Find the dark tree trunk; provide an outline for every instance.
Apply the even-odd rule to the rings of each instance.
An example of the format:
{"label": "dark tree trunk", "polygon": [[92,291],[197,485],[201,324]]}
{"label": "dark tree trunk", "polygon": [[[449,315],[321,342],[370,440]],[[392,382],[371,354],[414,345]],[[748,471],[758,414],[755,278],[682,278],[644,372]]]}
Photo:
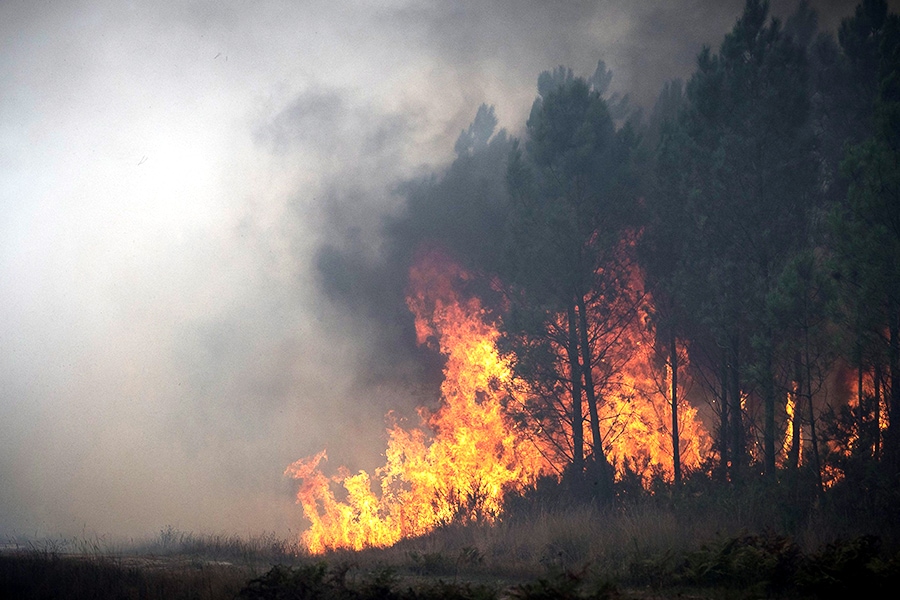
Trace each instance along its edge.
{"label": "dark tree trunk", "polygon": [[582,370],[584,377],[584,388],[590,416],[590,424],[593,441],[593,458],[597,468],[600,480],[598,484],[598,497],[604,501],[611,501],[613,496],[613,473],[604,451],[600,432],[597,396],[592,373],[592,351],[589,343],[588,324],[584,295],[578,294],[577,299],[582,361]]}
{"label": "dark tree trunk", "polygon": [[817,481],[817,488],[819,493],[823,493],[823,486],[821,466],[815,422],[815,416],[812,395],[808,393],[808,405],[810,416],[810,431],[812,446],[814,465]]}
{"label": "dark tree trunk", "polygon": [[815,469],[817,485],[817,491],[820,495],[824,491],[822,477],[821,461],[820,459],[816,429],[816,420],[813,401],[812,390],[812,382],[811,363],[809,353],[810,347],[809,332],[807,329],[804,333],[804,356],[806,391],[807,404],[809,413],[810,435],[813,458],[813,465]]}
{"label": "dark tree trunk", "polygon": [[795,388],[792,394],[793,408],[791,418],[791,445],[788,451],[787,467],[789,471],[794,472],[798,470],[801,444],[800,417],[803,404],[803,372],[801,360],[799,353],[794,357],[794,370]]}
{"label": "dark tree trunk", "polygon": [[900,311],[895,304],[891,302],[889,314],[889,344],[888,353],[890,388],[890,399],[888,409],[888,418],[889,422],[885,438],[884,454],[893,472],[900,471]]}
{"label": "dark tree trunk", "polygon": [[861,356],[857,371],[857,396],[858,400],[857,413],[857,447],[853,449],[861,456],[867,455],[864,448],[866,433],[866,422],[867,404],[865,400],[864,389],[864,369]]}
{"label": "dark tree trunk", "polygon": [[764,446],[765,474],[767,478],[773,479],[777,476],[775,446],[775,389],[772,363],[771,334],[770,337],[770,345],[765,349],[764,368],[764,389],[763,393],[764,399]]}
{"label": "dark tree trunk", "polygon": [[569,336],[567,350],[569,362],[572,393],[572,438],[573,448],[572,471],[582,477],[584,471],[584,440],[582,398],[582,374],[578,354],[578,343],[577,322],[574,303],[570,303],[568,310],[568,320]]}
{"label": "dark tree trunk", "polygon": [[873,422],[870,428],[871,432],[872,456],[874,460],[879,460],[881,453],[881,432],[880,428],[881,416],[881,405],[882,399],[881,394],[883,379],[882,366],[879,361],[875,361],[873,376],[874,395],[872,412]]}
{"label": "dark tree trunk", "polygon": [[729,442],[729,414],[728,383],[728,363],[726,354],[723,352],[721,367],[720,384],[721,382],[720,411],[719,444],[720,454],[719,476],[722,481],[727,480],[729,469],[729,454],[728,450]]}
{"label": "dark tree trunk", "polygon": [[671,380],[672,433],[673,461],[673,473],[674,483],[676,487],[680,485],[681,481],[681,472],[680,449],[678,419],[678,366],[677,343],[674,331],[670,333],[670,344]]}
{"label": "dark tree trunk", "polygon": [[736,334],[731,337],[729,352],[728,377],[730,407],[731,441],[730,453],[731,457],[731,474],[733,480],[740,477],[744,461],[745,439],[742,415],[739,358],[739,339]]}

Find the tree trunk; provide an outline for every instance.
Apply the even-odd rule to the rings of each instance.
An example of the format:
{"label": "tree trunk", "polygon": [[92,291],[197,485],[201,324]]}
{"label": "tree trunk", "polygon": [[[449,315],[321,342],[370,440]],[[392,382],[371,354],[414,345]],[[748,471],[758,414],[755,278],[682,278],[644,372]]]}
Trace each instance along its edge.
{"label": "tree trunk", "polygon": [[765,350],[764,367],[764,388],[763,392],[764,400],[764,458],[765,476],[772,481],[777,476],[775,441],[775,389],[772,365],[773,361],[771,342],[771,334],[769,334],[769,343]]}
{"label": "tree trunk", "polygon": [[866,422],[865,415],[867,411],[864,393],[864,370],[861,356],[857,371],[857,396],[858,400],[857,413],[857,441],[856,448],[851,449],[860,455],[865,456],[864,448],[864,444],[866,432]]}
{"label": "tree trunk", "polygon": [[795,388],[792,393],[793,407],[791,418],[791,445],[788,451],[787,464],[788,471],[795,472],[799,469],[800,447],[801,443],[800,416],[802,408],[803,390],[803,376],[801,359],[798,352],[794,359],[794,370]]}
{"label": "tree trunk", "polygon": [[678,419],[678,367],[677,344],[674,331],[670,331],[670,347],[671,379],[671,394],[672,428],[673,466],[673,473],[674,483],[677,488],[681,484],[681,472],[680,449]]}
{"label": "tree trunk", "polygon": [[731,403],[730,411],[731,433],[731,474],[733,480],[739,477],[742,471],[745,448],[745,440],[742,415],[739,359],[739,337],[735,334],[731,336],[728,371],[729,375],[729,399]]}
{"label": "tree trunk", "polygon": [[817,489],[820,494],[824,491],[822,478],[821,463],[819,452],[815,423],[815,416],[812,395],[808,393],[808,404],[810,416],[810,427],[814,466],[816,472],[817,484]]}
{"label": "tree trunk", "polygon": [[880,460],[881,450],[881,431],[880,427],[881,419],[881,405],[882,399],[881,395],[883,375],[881,361],[875,361],[873,376],[874,395],[873,402],[873,422],[871,428],[872,456],[875,461]]}
{"label": "tree trunk", "polygon": [[888,352],[890,387],[890,400],[888,408],[888,416],[889,422],[885,438],[884,452],[892,472],[900,471],[900,308],[894,303],[889,303],[889,347]]}
{"label": "tree trunk", "polygon": [[589,343],[588,324],[584,296],[580,294],[577,296],[580,337],[582,358],[582,369],[584,377],[584,388],[590,416],[590,424],[593,441],[593,457],[597,467],[600,479],[598,489],[598,495],[602,501],[611,501],[613,496],[613,472],[604,452],[600,430],[597,398],[592,373],[592,351]]}
{"label": "tree trunk", "polygon": [[584,440],[582,398],[582,387],[581,383],[582,377],[581,367],[578,356],[578,342],[577,323],[574,303],[570,303],[568,309],[568,320],[569,336],[567,350],[569,362],[572,393],[572,411],[571,415],[572,425],[572,438],[573,450],[572,469],[580,478],[584,472]]}
{"label": "tree trunk", "polygon": [[723,482],[727,480],[729,469],[729,454],[728,450],[729,442],[729,410],[728,387],[728,366],[727,355],[723,352],[721,364],[721,369],[720,381],[721,385],[720,408],[719,447],[720,451],[720,478]]}
{"label": "tree trunk", "polygon": [[811,445],[817,484],[817,493],[821,495],[824,490],[822,478],[822,473],[816,429],[816,420],[813,401],[812,390],[812,378],[810,357],[809,353],[810,349],[809,330],[804,331],[804,359],[806,375],[805,379],[807,383],[806,392],[808,403]]}

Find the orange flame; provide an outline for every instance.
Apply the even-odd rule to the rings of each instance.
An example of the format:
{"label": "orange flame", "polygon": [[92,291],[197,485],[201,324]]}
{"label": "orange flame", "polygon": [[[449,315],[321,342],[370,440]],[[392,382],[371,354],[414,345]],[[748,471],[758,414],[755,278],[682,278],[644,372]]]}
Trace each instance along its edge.
{"label": "orange flame", "polygon": [[[644,289],[643,274],[633,261],[633,253],[638,234],[630,233],[620,240],[607,265],[598,271],[606,281],[615,283],[616,294],[591,296],[585,307],[594,356],[593,379],[597,396],[601,443],[607,459],[614,468],[617,481],[635,474],[646,488],[655,477],[671,483],[674,478],[674,454],[671,430],[671,366],[666,355],[654,345],[654,328],[649,309],[653,299]],[[682,344],[678,344],[678,421],[680,460],[683,473],[698,469],[712,447],[712,440],[703,424],[698,411],[686,398],[691,385],[688,378],[689,356]],[[562,422],[562,427],[546,422],[540,434],[547,440],[544,452],[553,458],[558,469],[562,470],[571,453],[572,428],[571,419],[571,393],[556,383],[552,389],[541,390],[544,396],[553,398],[552,419]],[[556,335],[554,351],[557,372],[570,377],[565,335]],[[595,445],[589,426],[582,427],[587,455]],[[555,330],[566,332],[567,315],[559,314],[552,325]]]}
{"label": "orange flame", "polygon": [[[797,402],[799,394],[797,389],[798,385],[795,381],[792,392],[788,393],[786,397],[785,410],[785,417],[783,441],[781,451],[779,455],[780,464],[783,468],[787,463],[787,458],[794,441],[794,421],[799,418],[798,411]],[[803,444],[799,443],[802,439],[803,430],[802,425],[798,425],[798,449],[797,464],[800,465],[804,464]]]}
{"label": "orange flame", "polygon": [[[319,468],[326,452],[293,463],[284,473],[300,481],[297,499],[311,525],[300,539],[312,553],[320,553],[332,549],[391,545],[404,538],[425,534],[439,525],[455,521],[495,521],[502,511],[505,494],[532,486],[541,475],[562,472],[567,459],[558,449],[566,444],[559,436],[571,436],[571,425],[550,437],[523,429],[513,417],[534,391],[521,381],[514,381],[510,365],[498,352],[496,344],[499,334],[477,298],[464,298],[456,288],[469,277],[458,265],[435,252],[423,256],[410,271],[410,293],[406,302],[414,315],[418,343],[435,344],[446,359],[439,410],[432,414],[420,408],[421,427],[406,430],[395,422],[389,429],[384,465],[374,471],[378,494],[372,490],[373,478],[365,472],[353,474],[342,468],[333,476],[325,476]],[[670,399],[666,396],[667,383],[660,384],[660,371],[653,368],[653,345],[645,341],[647,320],[635,319],[614,335],[627,342],[628,352],[616,345],[625,358],[616,359],[616,377],[607,378],[600,407],[604,447],[620,479],[629,468],[647,485],[655,474],[671,481],[673,474]],[[681,455],[685,471],[698,467],[711,442],[696,412],[680,389],[679,420]],[[334,490],[342,488],[346,498],[338,501]],[[591,445],[590,432],[585,430],[585,444]],[[685,352],[679,366],[688,364]]]}
{"label": "orange flame", "polygon": [[[505,493],[533,484],[539,475],[549,468],[537,448],[522,437],[503,407],[507,399],[504,390],[511,376],[508,364],[500,358],[495,346],[498,330],[485,322],[484,312],[478,299],[462,299],[454,288],[454,281],[467,278],[465,272],[437,254],[429,254],[412,269],[410,278],[414,290],[407,302],[415,317],[419,344],[435,340],[446,359],[441,406],[430,418],[421,410],[424,428],[407,430],[396,424],[390,428],[385,465],[375,471],[380,484],[380,496],[372,492],[370,476],[364,471],[352,476],[344,470],[329,479],[317,469],[325,451],[311,458],[297,461],[286,470],[286,474],[302,481],[297,498],[311,524],[301,539],[313,554],[340,547],[354,548],[390,545],[403,538],[424,534],[441,524],[457,520],[494,520],[500,514]],[[342,485],[348,496],[344,502],[336,500],[331,484]]]}
{"label": "orange flame", "polygon": [[[616,477],[620,479],[629,471],[639,476],[646,488],[654,477],[659,477],[670,483],[674,477],[674,455],[671,430],[671,365],[666,363],[662,369],[653,367],[660,360],[655,356],[658,351],[646,337],[646,323],[642,318],[629,325],[624,335],[631,340],[630,355],[618,374],[608,385],[600,411],[601,422],[607,423],[607,432],[602,432],[609,459],[616,469]],[[681,469],[686,472],[697,469],[710,450],[712,441],[699,417],[698,409],[692,406],[686,398],[688,357],[683,348],[679,348],[678,424]]]}
{"label": "orange flame", "polygon": [[[667,482],[672,482],[674,475],[674,452],[672,446],[670,400],[661,394],[651,394],[635,399],[624,392],[609,397],[603,411],[614,424],[608,437],[612,439],[609,445],[610,461],[615,465],[617,478],[623,477],[627,470],[639,475],[644,485],[648,486],[654,477],[660,477]],[[697,469],[711,447],[711,440],[698,417],[698,410],[683,399],[678,400],[679,445],[682,470],[686,472]],[[639,393],[646,393],[639,388]]]}

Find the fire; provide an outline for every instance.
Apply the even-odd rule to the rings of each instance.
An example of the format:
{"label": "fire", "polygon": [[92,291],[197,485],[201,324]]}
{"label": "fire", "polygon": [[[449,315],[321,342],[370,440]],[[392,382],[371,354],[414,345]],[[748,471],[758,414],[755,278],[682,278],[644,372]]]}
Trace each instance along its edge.
{"label": "fire", "polygon": [[[794,422],[798,417],[797,413],[798,409],[797,404],[799,393],[797,389],[798,385],[793,383],[794,390],[787,395],[785,406],[785,420],[783,441],[782,448],[780,455],[782,466],[787,463],[787,457],[794,441]],[[804,462],[803,449],[803,444],[799,443],[797,449],[797,464],[801,466]],[[803,427],[799,422],[797,427],[798,437],[798,442],[802,441]]]}
{"label": "fire", "polygon": [[[669,358],[655,343],[653,325],[648,308],[654,300],[644,289],[643,273],[632,260],[638,234],[631,233],[623,237],[598,275],[616,290],[612,293],[592,295],[585,307],[594,361],[592,373],[598,399],[601,445],[607,459],[614,469],[617,481],[635,474],[646,488],[656,477],[668,482],[674,481],[674,454],[672,441],[671,382],[672,373]],[[679,342],[676,362],[679,372],[677,398],[680,463],[684,472],[697,469],[710,451],[712,443],[696,409],[686,400],[690,385],[687,375],[689,360],[686,348]],[[564,424],[544,423],[541,434],[546,439],[545,451],[562,471],[571,457],[573,426],[568,416],[572,411],[571,391],[554,382],[553,387],[540,390],[541,398],[531,402],[534,414],[544,414],[549,403],[552,407],[551,421]],[[556,335],[554,351],[557,372],[571,378],[564,336]],[[590,455],[596,443],[586,422],[583,427],[586,455]],[[566,314],[557,315],[551,326],[558,331],[566,331]]]}
{"label": "fire", "polygon": [[845,408],[844,425],[847,429],[845,439],[828,440],[830,450],[845,456],[858,452],[872,456],[878,456],[889,423],[888,394],[883,380],[875,369],[861,370],[857,367],[845,370],[842,381],[837,385],[844,385],[848,395]]}
{"label": "fire", "polygon": [[[646,487],[655,476],[671,483],[674,476],[674,462],[671,429],[671,366],[667,363],[662,370],[654,368],[656,350],[641,330],[646,324],[639,320],[626,333],[635,343],[618,376],[611,381],[604,397],[605,402],[600,409],[602,422],[608,423],[604,441],[611,463],[615,466],[617,478],[622,478],[628,470],[639,476]],[[680,459],[683,471],[697,469],[711,448],[711,439],[701,421],[697,409],[686,400],[686,386],[678,385],[678,420]],[[687,380],[683,372],[688,365],[687,352],[682,352],[679,361],[681,381]]]}
{"label": "fire", "polygon": [[[458,520],[495,520],[501,511],[504,494],[532,485],[540,475],[551,468],[534,445],[527,441],[504,410],[511,373],[509,367],[496,350],[497,329],[485,321],[484,311],[478,299],[463,299],[457,294],[453,283],[468,277],[460,268],[436,254],[429,254],[412,269],[410,277],[413,290],[407,302],[416,319],[418,343],[436,343],[446,359],[440,407],[432,416],[421,410],[422,428],[407,430],[395,423],[390,429],[385,465],[375,471],[381,494],[373,493],[371,477],[364,471],[351,476],[345,469],[328,478],[317,468],[326,455],[324,451],[309,459],[296,461],[285,473],[301,481],[297,498],[311,524],[301,539],[313,554],[332,549],[390,545],[405,537],[421,535],[442,524]],[[337,500],[331,485],[342,486],[348,495],[344,502]]]}
{"label": "fire", "polygon": [[[410,272],[410,290],[406,303],[414,315],[418,344],[435,345],[446,358],[440,406],[433,414],[420,408],[421,426],[407,430],[396,422],[389,428],[385,462],[372,476],[365,472],[353,474],[342,468],[333,476],[326,476],[320,468],[326,452],[293,463],[284,473],[300,481],[297,499],[310,523],[301,540],[313,554],[333,549],[391,545],[404,538],[422,535],[447,522],[495,521],[502,513],[504,495],[531,487],[541,475],[562,473],[568,462],[563,449],[572,435],[571,424],[543,429],[524,408],[538,393],[526,383],[514,378],[510,363],[497,351],[498,329],[490,320],[478,298],[466,298],[458,292],[459,284],[468,279],[466,272],[444,256],[434,253],[423,255]],[[623,329],[607,332],[615,340],[608,345],[607,373],[597,373],[602,400],[600,406],[603,446],[620,479],[628,471],[636,473],[646,486],[655,475],[672,481],[671,402],[666,393],[671,373],[654,366],[654,345],[646,340],[648,326],[644,317],[626,323]],[[679,392],[679,424],[682,464],[685,470],[698,467],[711,442],[682,388]],[[589,429],[585,427],[585,445],[593,445]],[[681,369],[688,363],[685,351],[678,361]],[[342,488],[345,499],[339,500],[334,491]],[[520,425],[531,419],[533,430]]]}
{"label": "fire", "polygon": [[[850,405],[855,407],[858,417],[864,420],[873,419],[877,421],[877,427],[873,421],[869,426],[876,430],[879,436],[883,436],[889,425],[888,395],[881,377],[876,376],[874,369],[864,373],[861,379],[862,387],[860,397],[860,390],[858,386],[853,386],[852,396],[849,402]],[[858,444],[858,432],[852,441],[852,445]],[[860,413],[864,416],[859,417]]]}

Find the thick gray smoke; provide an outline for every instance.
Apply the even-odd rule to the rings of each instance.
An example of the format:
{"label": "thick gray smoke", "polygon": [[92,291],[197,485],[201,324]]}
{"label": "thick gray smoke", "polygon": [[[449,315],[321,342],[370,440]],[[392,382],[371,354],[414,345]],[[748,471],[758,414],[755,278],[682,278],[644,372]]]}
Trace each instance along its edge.
{"label": "thick gray smoke", "polygon": [[[402,260],[435,220],[407,221],[406,201],[417,194],[425,206],[434,199],[423,182],[434,173],[439,181],[454,156],[454,144],[482,103],[495,106],[500,128],[519,133],[533,98],[538,72],[562,64],[589,76],[600,58],[614,71],[611,90],[648,106],[665,80],[689,75],[702,43],[717,44],[741,10],[742,1],[452,2],[418,0],[271,2],[93,2],[47,3],[11,0],[0,6],[0,535],[144,535],[170,525],[193,531],[295,532],[304,525],[284,466],[327,446],[332,463],[367,469],[380,462],[385,412],[432,398],[438,359],[415,348],[402,299],[405,284]],[[853,9],[848,2],[822,1],[820,23],[830,27]],[[456,229],[481,238],[487,231],[457,224]],[[775,2],[777,12],[787,15],[794,2]],[[494,136],[499,162],[504,138]]]}

